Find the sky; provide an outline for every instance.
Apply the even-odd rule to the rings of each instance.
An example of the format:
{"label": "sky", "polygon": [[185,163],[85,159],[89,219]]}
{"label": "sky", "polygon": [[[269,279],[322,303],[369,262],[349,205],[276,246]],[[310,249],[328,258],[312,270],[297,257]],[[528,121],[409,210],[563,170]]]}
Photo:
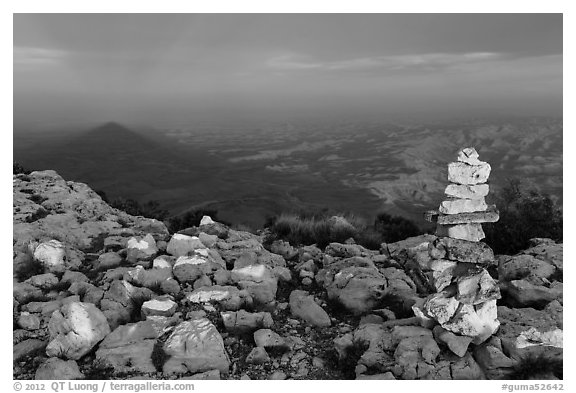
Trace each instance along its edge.
{"label": "sky", "polygon": [[238,118],[287,120],[300,117],[350,118],[359,117],[451,117],[493,115],[562,115],[562,14],[14,14],[14,125],[113,121],[149,123]]}

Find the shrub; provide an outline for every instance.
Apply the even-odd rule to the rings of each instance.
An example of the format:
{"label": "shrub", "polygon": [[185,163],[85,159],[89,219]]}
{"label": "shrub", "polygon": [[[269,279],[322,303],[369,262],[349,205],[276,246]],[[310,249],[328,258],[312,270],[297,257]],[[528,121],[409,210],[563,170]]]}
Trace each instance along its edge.
{"label": "shrub", "polygon": [[365,221],[350,214],[328,217],[327,212],[323,212],[318,215],[300,214],[285,214],[272,218],[267,219],[268,234],[264,240],[264,244],[270,244],[275,240],[283,240],[287,241],[294,246],[309,245],[315,244],[321,248],[326,247],[329,243],[334,242],[343,243],[351,238],[358,244],[370,249],[379,249],[382,241],[381,235],[372,228],[366,226]]}
{"label": "shrub", "polygon": [[23,174],[27,175],[31,173],[32,172],[23,167],[20,163],[14,162],[13,163],[13,174],[15,175],[19,174]]}
{"label": "shrub", "polygon": [[505,379],[516,380],[548,379],[552,376],[559,379],[563,379],[563,363],[561,359],[547,357],[544,355],[531,355],[521,359],[506,377]]}
{"label": "shrub", "polygon": [[217,221],[225,225],[230,226],[230,224],[226,222],[219,219],[217,210],[211,209],[198,209],[189,211],[179,216],[173,217],[168,220],[168,227],[170,232],[174,233],[187,228],[199,226],[202,217],[206,215],[211,217],[215,221]]}
{"label": "shrub", "polygon": [[[166,210],[161,208],[158,201],[149,201],[141,205],[137,200],[119,197],[108,203],[112,207],[123,211],[131,215],[163,220],[168,216],[169,212]],[[101,192],[106,197],[105,193]]]}
{"label": "shrub", "polygon": [[381,234],[384,242],[391,243],[406,239],[406,238],[422,234],[422,231],[410,220],[400,216],[395,216],[385,213],[379,213],[374,222],[374,229]]}
{"label": "shrub", "polygon": [[550,197],[548,194],[542,193],[535,187],[529,187],[517,179],[511,179],[507,185],[495,196],[495,202],[500,212],[500,219],[497,223],[483,224],[486,236],[486,242],[496,253],[512,255],[529,247],[529,239],[537,237],[550,238],[556,241],[562,241],[563,231],[563,222],[562,211]]}

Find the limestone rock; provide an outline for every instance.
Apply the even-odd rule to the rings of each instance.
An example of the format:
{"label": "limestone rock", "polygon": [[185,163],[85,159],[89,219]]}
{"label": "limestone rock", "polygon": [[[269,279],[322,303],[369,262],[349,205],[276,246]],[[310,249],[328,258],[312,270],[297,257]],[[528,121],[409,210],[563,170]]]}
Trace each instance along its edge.
{"label": "limestone rock", "polygon": [[447,225],[438,224],[435,234],[440,237],[446,236],[451,238],[477,242],[485,238],[485,234],[482,228],[482,225],[478,223],[465,223],[467,224]]}
{"label": "limestone rock", "polygon": [[49,323],[48,328],[50,335],[50,341],[46,349],[47,356],[61,356],[68,359],[77,360],[87,353],[108,334],[110,333],[110,328],[104,314],[91,303],[72,302],[63,306],[60,310],[53,313]]}
{"label": "limestone rock", "polygon": [[555,266],[542,260],[529,255],[520,255],[509,257],[504,256],[500,261],[498,268],[499,279],[503,281],[508,281],[526,279],[537,285],[542,283],[541,279],[550,277],[556,270]]}
{"label": "limestone rock", "polygon": [[281,336],[269,329],[259,329],[254,334],[254,340],[257,346],[257,347],[261,347],[275,351],[281,351],[281,352],[289,350],[289,347],[286,341]]}
{"label": "limestone rock", "polygon": [[147,320],[120,326],[112,332],[100,343],[99,348],[96,353],[96,359],[105,366],[112,367],[116,370],[126,372],[157,372],[151,357],[158,334],[157,330],[154,328],[153,323]]}
{"label": "limestone rock", "polygon": [[144,302],[142,305],[141,311],[144,316],[164,316],[168,317],[173,316],[177,308],[177,303],[172,300],[168,298],[157,298]]}
{"label": "limestone rock", "polygon": [[563,331],[560,329],[556,329],[545,332],[539,332],[536,328],[532,327],[527,330],[523,332],[517,337],[516,342],[516,347],[520,349],[532,346],[550,346],[558,348],[563,348]]}
{"label": "limestone rock", "polygon": [[491,300],[475,306],[464,304],[458,309],[450,320],[445,323],[441,323],[442,327],[454,333],[465,336],[472,337],[474,344],[480,344],[490,337],[498,328],[500,324],[497,318],[497,313],[496,300]]}
{"label": "limestone rock", "polygon": [[49,240],[51,241],[44,242],[38,245],[34,251],[34,258],[38,261],[50,272],[63,272],[66,268],[66,249],[63,243],[57,240]]}
{"label": "limestone rock", "polygon": [[22,282],[20,283],[14,283],[13,288],[13,296],[16,301],[21,304],[25,304],[31,300],[41,298],[43,294],[42,290],[36,287],[29,283]]}
{"label": "limestone rock", "polygon": [[81,373],[77,364],[74,360],[70,360],[66,361],[58,358],[52,357],[43,362],[36,371],[35,376],[35,380],[71,380],[84,379],[84,375]]}
{"label": "limestone rock", "polygon": [[37,287],[45,290],[50,289],[55,286],[59,282],[58,278],[52,273],[41,274],[30,277],[28,280],[24,281]]}
{"label": "limestone rock", "polygon": [[500,379],[506,376],[512,369],[516,365],[516,361],[506,356],[499,347],[486,343],[485,344],[478,346],[474,349],[474,358],[483,370],[486,375],[491,379]]}
{"label": "limestone rock", "polygon": [[438,224],[447,225],[465,224],[491,222],[497,222],[499,219],[499,213],[494,205],[488,205],[487,210],[482,212],[463,213],[457,214],[441,214],[437,216],[436,221]]}
{"label": "limestone rock", "polygon": [[438,208],[439,212],[445,214],[449,215],[466,213],[483,212],[487,210],[488,206],[483,198],[479,199],[449,199],[441,202],[439,209]]}
{"label": "limestone rock", "polygon": [[481,265],[496,265],[497,263],[494,257],[494,254],[491,248],[484,243],[480,242],[474,242],[446,237],[442,237],[435,244],[435,248],[442,247],[446,250],[446,259],[459,262],[480,264]]}
{"label": "limestone rock", "polygon": [[440,326],[436,326],[433,330],[434,336],[437,341],[443,343],[455,354],[460,357],[463,357],[467,352],[468,346],[472,341],[472,337],[460,336],[456,335],[452,332],[448,331]]}
{"label": "limestone rock", "polygon": [[458,151],[457,157],[457,161],[466,163],[470,165],[481,165],[482,163],[483,162],[479,160],[479,155],[476,150],[472,147],[467,147],[469,148],[464,148]]}
{"label": "limestone rock", "polygon": [[278,281],[272,270],[266,265],[257,264],[255,265],[250,265],[240,268],[234,268],[231,272],[231,280],[248,293],[252,298],[256,307],[260,307],[268,309],[274,305],[278,285]]}
{"label": "limestone rock", "polygon": [[462,162],[453,162],[448,164],[448,180],[453,183],[468,185],[474,185],[484,183],[488,180],[490,174],[491,168],[489,164],[484,162],[478,165],[472,165]]}
{"label": "limestone rock", "polygon": [[297,290],[291,292],[289,299],[290,309],[293,316],[300,318],[314,326],[323,327],[327,327],[331,325],[331,321],[329,315],[314,301],[314,297],[308,294],[308,292]]}
{"label": "limestone rock", "polygon": [[222,338],[213,324],[207,318],[201,318],[182,322],[174,328],[174,330],[165,343],[164,348],[165,353],[170,356],[162,368],[165,375],[188,372],[195,373],[216,369],[224,374],[228,374],[230,363],[224,345]]}
{"label": "limestone rock", "polygon": [[511,299],[516,306],[521,307],[535,307],[539,308],[557,299],[562,299],[563,291],[563,283],[554,283],[557,284],[550,287],[542,285],[535,285],[526,280],[522,279],[523,280],[513,280],[503,286],[503,291],[509,299]]}
{"label": "limestone rock", "polygon": [[46,348],[47,342],[42,340],[36,339],[27,339],[18,343],[13,346],[13,361],[16,362],[26,357],[34,355],[42,351]]}
{"label": "limestone rock", "polygon": [[487,184],[466,185],[460,184],[452,184],[447,185],[444,192],[447,196],[455,198],[466,199],[482,199],[489,194],[489,185]]}
{"label": "limestone rock", "polygon": [[29,313],[30,312],[21,312],[20,316],[18,318],[18,325],[22,328],[28,330],[35,330],[40,328],[40,319],[37,315]]}
{"label": "limestone rock", "polygon": [[177,259],[173,267],[173,273],[180,283],[192,282],[204,275],[212,273],[213,270],[216,270],[223,267],[211,258],[209,254],[204,255],[199,253],[194,253],[194,255],[186,256],[182,256]]}
{"label": "limestone rock", "polygon": [[127,242],[127,249],[135,249],[139,250],[145,254],[149,256],[156,254],[158,250],[155,239],[153,238],[151,234],[147,234],[146,236],[141,239],[134,237],[130,238]]}
{"label": "limestone rock", "polygon": [[237,312],[227,312],[221,313],[222,319],[227,332],[235,334],[242,334],[249,333],[261,328],[268,328],[272,327],[273,323],[272,317],[270,313],[266,312],[254,313],[250,313],[244,310],[241,310]]}
{"label": "limestone rock", "polygon": [[205,245],[196,237],[179,234],[174,234],[170,240],[167,246],[167,252],[171,255],[179,257],[192,254],[195,250],[200,249],[206,249]]}
{"label": "limestone rock", "polygon": [[260,347],[256,347],[252,349],[252,351],[247,355],[246,359],[246,363],[253,364],[262,364],[270,362],[271,359],[265,349],[266,348]]}
{"label": "limestone rock", "polygon": [[431,336],[426,335],[424,336],[418,336],[408,337],[400,341],[394,353],[396,364],[393,369],[394,374],[404,379],[424,379],[433,372],[435,360],[440,353],[440,349],[435,341]]}
{"label": "limestone rock", "polygon": [[457,289],[456,299],[460,302],[465,304],[474,305],[480,304],[490,300],[496,300],[501,298],[500,291],[496,281],[491,277],[487,271],[481,268],[477,268],[473,267],[462,273],[460,273],[456,279]]}
{"label": "limestone rock", "polygon": [[186,296],[186,300],[192,303],[219,303],[224,309],[233,311],[238,310],[247,302],[247,296],[241,292],[238,288],[231,286],[221,286],[215,285],[208,287],[203,287],[196,289],[191,293]]}

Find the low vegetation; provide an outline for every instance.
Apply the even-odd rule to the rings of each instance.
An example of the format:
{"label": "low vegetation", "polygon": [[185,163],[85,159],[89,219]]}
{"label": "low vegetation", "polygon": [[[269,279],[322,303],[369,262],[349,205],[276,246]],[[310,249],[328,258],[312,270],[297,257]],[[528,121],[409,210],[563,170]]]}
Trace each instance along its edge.
{"label": "low vegetation", "polygon": [[513,255],[528,247],[530,238],[550,238],[557,242],[561,242],[563,235],[563,218],[562,211],[551,197],[533,186],[529,186],[516,179],[512,179],[495,197],[495,202],[500,212],[499,222],[483,225],[486,236],[485,242],[498,254]]}
{"label": "low vegetation", "polygon": [[324,211],[315,215],[306,213],[296,214],[283,214],[277,217],[268,219],[266,226],[269,231],[265,243],[270,243],[275,240],[282,240],[287,241],[294,246],[315,244],[322,249],[332,242],[343,243],[350,239],[359,244],[369,249],[378,250],[382,242],[394,242],[410,236],[416,236],[422,232],[410,221],[401,217],[391,216],[385,213],[379,214],[372,225],[367,224],[365,220],[349,214],[341,215],[331,215]]}

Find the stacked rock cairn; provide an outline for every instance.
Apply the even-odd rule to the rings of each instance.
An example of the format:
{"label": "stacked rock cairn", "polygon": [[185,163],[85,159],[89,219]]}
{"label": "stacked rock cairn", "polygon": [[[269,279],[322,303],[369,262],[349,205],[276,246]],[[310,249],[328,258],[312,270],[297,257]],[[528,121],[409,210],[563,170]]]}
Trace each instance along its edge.
{"label": "stacked rock cairn", "polygon": [[495,206],[488,206],[484,200],[489,191],[488,179],[491,169],[489,164],[478,159],[479,155],[474,148],[464,148],[458,152],[458,160],[448,165],[448,179],[451,183],[445,188],[445,193],[448,198],[441,203],[438,211],[427,212],[426,219],[437,223],[436,240],[428,245],[429,262],[426,267],[436,292],[426,298],[424,302],[415,305],[413,309],[421,324],[427,327],[440,326],[435,328],[435,335],[455,335],[467,347],[468,343],[480,344],[489,338],[499,327],[496,302],[501,297],[497,283],[489,274],[485,267],[497,264],[492,249],[480,240],[485,237],[481,223],[486,222],[495,222],[500,218]]}

